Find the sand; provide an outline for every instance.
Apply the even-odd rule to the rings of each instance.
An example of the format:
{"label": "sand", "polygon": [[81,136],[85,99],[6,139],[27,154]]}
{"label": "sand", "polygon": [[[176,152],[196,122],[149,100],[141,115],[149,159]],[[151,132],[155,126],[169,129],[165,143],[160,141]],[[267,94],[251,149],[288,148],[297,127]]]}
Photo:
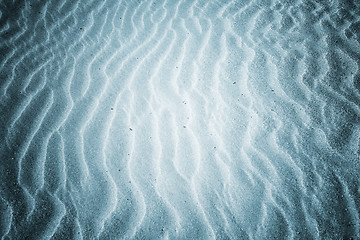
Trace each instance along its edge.
{"label": "sand", "polygon": [[355,1],[273,1],[249,0],[115,1],[52,0],[48,1],[0,1],[0,55],[0,233],[1,239],[342,239],[360,239],[360,163],[359,155],[360,121],[360,4]]}

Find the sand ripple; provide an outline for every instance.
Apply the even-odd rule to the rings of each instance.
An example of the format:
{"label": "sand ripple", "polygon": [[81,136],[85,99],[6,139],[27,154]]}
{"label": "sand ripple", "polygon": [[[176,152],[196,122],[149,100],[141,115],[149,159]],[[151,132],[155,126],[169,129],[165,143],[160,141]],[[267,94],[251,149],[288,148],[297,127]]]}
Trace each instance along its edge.
{"label": "sand ripple", "polygon": [[1,114],[0,143],[1,172],[0,205],[0,234],[3,239],[354,239],[360,238],[359,142],[360,126],[360,17],[360,5],[354,1],[282,1],[170,1],[79,1],[64,1],[0,2],[0,110]]}

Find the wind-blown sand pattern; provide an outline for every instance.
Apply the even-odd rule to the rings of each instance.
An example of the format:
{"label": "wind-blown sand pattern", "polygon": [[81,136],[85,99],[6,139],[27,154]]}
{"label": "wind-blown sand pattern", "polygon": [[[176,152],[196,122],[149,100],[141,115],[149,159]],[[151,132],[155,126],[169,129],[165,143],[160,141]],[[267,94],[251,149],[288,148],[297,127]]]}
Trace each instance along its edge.
{"label": "wind-blown sand pattern", "polygon": [[360,161],[359,157],[360,119],[360,2],[347,0],[321,1],[202,0],[128,1],[105,0],[101,1],[14,1],[0,2],[0,121],[1,186],[0,193],[0,235],[5,239],[360,239]]}

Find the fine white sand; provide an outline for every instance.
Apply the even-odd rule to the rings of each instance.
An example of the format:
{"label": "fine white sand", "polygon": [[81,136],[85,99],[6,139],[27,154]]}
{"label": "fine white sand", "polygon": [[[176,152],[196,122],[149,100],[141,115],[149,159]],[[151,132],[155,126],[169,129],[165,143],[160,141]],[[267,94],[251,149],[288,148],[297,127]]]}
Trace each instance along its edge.
{"label": "fine white sand", "polygon": [[331,1],[295,0],[289,1],[233,0],[97,1],[0,1],[0,183],[0,239],[355,239],[360,238],[360,164],[359,159],[360,107],[360,5],[357,1],[337,0]]}

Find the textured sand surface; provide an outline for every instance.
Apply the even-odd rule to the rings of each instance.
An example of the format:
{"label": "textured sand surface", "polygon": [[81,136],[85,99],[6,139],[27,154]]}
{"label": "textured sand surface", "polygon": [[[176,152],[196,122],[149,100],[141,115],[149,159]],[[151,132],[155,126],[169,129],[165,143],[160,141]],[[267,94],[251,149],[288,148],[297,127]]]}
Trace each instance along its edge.
{"label": "textured sand surface", "polygon": [[0,239],[343,239],[360,239],[360,161],[359,157],[360,119],[360,1],[342,0],[326,1],[204,0],[126,1],[112,0],[8,1],[2,0],[0,7]]}

